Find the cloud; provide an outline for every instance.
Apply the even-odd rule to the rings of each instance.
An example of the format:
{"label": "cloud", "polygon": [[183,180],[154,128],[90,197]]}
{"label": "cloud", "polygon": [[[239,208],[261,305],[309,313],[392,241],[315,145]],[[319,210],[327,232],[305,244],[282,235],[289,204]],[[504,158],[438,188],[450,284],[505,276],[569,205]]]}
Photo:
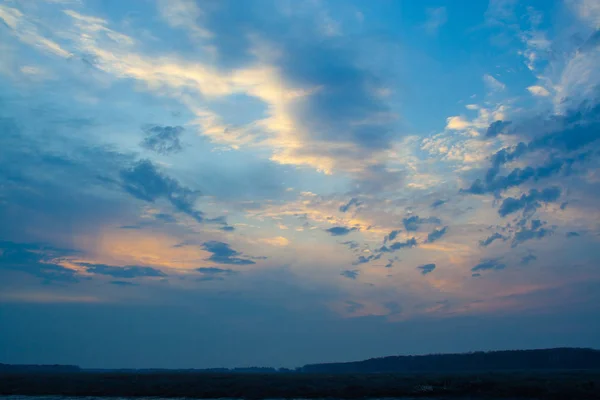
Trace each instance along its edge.
{"label": "cloud", "polygon": [[540,203],[554,202],[558,200],[561,194],[561,189],[557,187],[549,187],[551,188],[546,188],[541,191],[534,189],[530,190],[528,194],[524,194],[519,198],[507,197],[502,203],[498,211],[499,215],[503,217],[523,209],[525,213],[532,213],[541,206]]}
{"label": "cloud", "polygon": [[403,248],[409,248],[416,247],[418,243],[417,244],[416,238],[412,237],[414,238],[408,239],[404,242],[397,242],[393,243],[390,245],[386,246],[382,246],[379,250],[379,252],[393,252],[397,250],[399,250]]}
{"label": "cloud", "polygon": [[536,260],[537,260],[537,258],[536,256],[532,254],[529,254],[521,258],[521,264],[526,265]]}
{"label": "cloud", "polygon": [[[100,20],[92,24],[81,23],[81,18],[71,14],[81,36],[88,39],[76,41],[75,47],[94,58],[94,67],[119,78],[138,80],[150,89],[180,100],[196,114],[205,134],[215,141],[235,147],[257,144],[270,149],[272,160],[281,164],[304,165],[329,173],[335,169],[353,173],[379,162],[401,133],[398,128],[397,117],[378,89],[385,88],[387,77],[373,68],[368,68],[358,54],[356,41],[339,35],[325,35],[316,27],[313,13],[283,13],[283,7],[242,5],[238,2],[223,0],[216,7],[178,6],[160,6],[161,14],[171,26],[187,30],[199,47],[210,51],[210,62],[190,62],[172,57],[152,57],[132,52],[130,46],[117,46],[105,37],[108,30],[107,21]],[[259,100],[266,105],[268,115],[245,126],[227,126],[208,105],[196,97],[213,99],[222,98],[234,94],[242,94]],[[371,52],[371,47],[361,44],[363,52]]]}
{"label": "cloud", "polygon": [[356,249],[360,247],[360,245],[358,242],[354,241],[346,241],[340,243],[349,247],[348,248],[352,250]]}
{"label": "cloud", "polygon": [[448,200],[446,200],[438,199],[431,204],[431,208],[436,208],[441,206],[446,203],[447,203]]}
{"label": "cloud", "polygon": [[404,180],[404,172],[400,170],[390,168],[390,167],[380,162],[375,162],[371,164],[363,167],[358,171],[353,172],[354,179],[352,185],[356,188],[351,192],[370,195],[384,191],[396,189],[402,187]]}
{"label": "cloud", "polygon": [[153,126],[144,127],[145,136],[140,145],[144,148],[155,152],[162,155],[167,155],[177,153],[182,151],[182,146],[180,141],[180,137],[184,130],[184,128],[180,126],[160,126],[157,125]]}
{"label": "cloud", "polygon": [[491,244],[496,240],[503,239],[501,240],[506,240],[506,238],[502,235],[501,234],[496,232],[497,233],[495,233],[483,240],[480,240],[479,242],[480,246],[485,247],[489,246]]}
{"label": "cloud", "polygon": [[499,80],[488,74],[485,74],[483,77],[484,82],[488,90],[496,92],[505,90],[506,86],[505,84],[499,81]]}
{"label": "cloud", "polygon": [[426,275],[432,272],[436,269],[436,265],[432,263],[431,264],[427,264],[423,265],[417,267],[417,269],[421,270],[421,274],[424,275]]}
{"label": "cloud", "polygon": [[170,214],[162,213],[158,213],[153,215],[156,220],[157,218],[157,220],[169,223],[173,223],[177,222],[176,218]]}
{"label": "cloud", "polygon": [[352,264],[354,265],[358,265],[367,263],[371,261],[379,260],[382,256],[384,254],[380,253],[376,253],[378,254],[371,254],[367,256],[360,255],[357,260]]}
{"label": "cloud", "polygon": [[[461,189],[461,192],[480,195],[493,192],[500,192],[509,188],[517,186],[531,180],[536,181],[556,175],[560,173],[570,174],[572,165],[586,161],[590,156],[590,145],[597,142],[600,137],[600,105],[593,105],[585,102],[576,107],[570,108],[561,115],[543,115],[511,123],[512,127],[510,133],[527,139],[514,146],[502,148],[490,157],[491,167],[488,169],[484,180],[476,179],[468,189]],[[532,165],[515,168],[503,177],[500,173],[505,164],[515,161],[533,153],[539,156],[533,159],[544,160]],[[492,137],[500,133],[506,133],[504,123],[496,121],[488,129],[488,136]]]}
{"label": "cloud", "polygon": [[282,247],[290,245],[290,241],[286,238],[282,236],[276,236],[278,237],[269,238],[265,238],[261,239],[261,242],[265,243],[272,246],[277,246]]}
{"label": "cloud", "polygon": [[439,218],[435,217],[422,218],[416,215],[403,219],[404,228],[408,231],[418,231],[421,224],[438,224],[442,222]]}
{"label": "cloud", "polygon": [[[229,269],[225,269],[213,267],[203,267],[195,269],[204,275],[202,280],[222,280],[222,276],[228,276],[237,274],[238,272],[234,270]],[[211,278],[213,279],[206,279]]]}
{"label": "cloud", "polygon": [[77,265],[84,267],[88,273],[110,276],[116,278],[131,279],[139,277],[166,277],[167,275],[163,272],[155,268],[144,266],[115,266],[103,264],[85,263],[77,263]]}
{"label": "cloud", "polygon": [[460,116],[452,116],[447,118],[447,120],[446,129],[451,130],[463,130],[469,128],[471,125],[471,123]]}
{"label": "cloud", "polygon": [[550,92],[545,88],[541,86],[535,85],[527,87],[527,89],[533,96],[544,97],[550,96]]}
{"label": "cloud", "polygon": [[109,284],[117,286],[138,286],[138,284],[132,282],[126,281],[110,281]]}
{"label": "cloud", "polygon": [[349,228],[340,226],[336,226],[325,230],[326,232],[330,233],[331,236],[344,236],[357,229],[355,228]]}
{"label": "cloud", "polygon": [[571,231],[572,232],[567,232],[566,237],[569,238],[578,237],[581,235],[577,232]]}
{"label": "cloud", "polygon": [[205,219],[202,212],[194,209],[194,203],[200,195],[200,191],[195,191],[180,185],[178,181],[165,175],[157,169],[150,160],[140,160],[134,164],[131,168],[122,170],[120,174],[123,189],[135,197],[148,202],[153,202],[160,198],[166,199],[179,211],[190,216],[199,222],[204,222]]}
{"label": "cloud", "polygon": [[50,246],[31,243],[18,243],[7,241],[0,241],[0,269],[17,271],[32,275],[42,279],[46,282],[58,282],[73,283],[78,282],[77,271],[59,265],[61,258],[75,253],[71,250],[58,249]]}
{"label": "cloud", "polygon": [[443,237],[446,234],[448,230],[448,226],[446,226],[440,229],[435,229],[430,233],[429,233],[427,238],[427,242],[431,243],[436,241]]}
{"label": "cloud", "polygon": [[256,263],[250,259],[238,257],[242,254],[232,249],[229,244],[217,241],[208,241],[203,244],[203,248],[208,252],[213,253],[208,259],[210,261],[221,264],[240,265],[251,265]]}
{"label": "cloud", "polygon": [[396,239],[397,235],[402,231],[399,229],[391,231],[388,235],[386,235],[384,239],[384,243],[387,243],[388,241],[392,241]]}
{"label": "cloud", "polygon": [[352,301],[347,301],[345,302],[346,306],[346,311],[350,313],[353,313],[360,310],[364,308],[364,305],[360,303]]}
{"label": "cloud", "polygon": [[362,203],[356,198],[352,198],[348,203],[339,207],[339,211],[343,212],[344,213],[348,211],[352,206],[357,207],[361,205]]}
{"label": "cloud", "polygon": [[343,270],[340,275],[344,276],[345,277],[354,280],[358,277],[359,273],[359,271],[357,270]]}
{"label": "cloud", "polygon": [[28,44],[50,54],[67,59],[73,55],[66,50],[58,43],[50,39],[43,33],[39,32],[35,24],[30,21],[18,9],[0,5],[0,19],[13,35],[23,42]]}
{"label": "cloud", "polygon": [[424,28],[428,34],[432,35],[436,34],[439,30],[447,21],[447,13],[445,7],[438,7],[434,8],[429,8],[426,10],[427,14],[427,20],[424,25]]}
{"label": "cloud", "polygon": [[471,269],[472,272],[490,270],[501,270],[505,268],[506,266],[505,264],[501,263],[499,258],[494,258],[496,259],[487,259],[481,260],[479,264],[478,264],[472,268]]}
{"label": "cloud", "polygon": [[402,312],[402,306],[396,302],[392,301],[391,302],[387,302],[383,304],[386,309],[388,310],[391,315],[395,315],[403,313]]}
{"label": "cloud", "polygon": [[[555,175],[563,171],[568,173],[569,169],[575,162],[579,161],[588,156],[584,154],[576,157],[564,158],[551,158],[543,165],[536,167],[515,168],[506,176],[498,176],[499,171],[502,164],[500,163],[491,167],[487,173],[485,183],[478,179],[467,189],[461,189],[461,192],[480,195],[487,193],[499,193],[507,189],[521,185],[526,182],[531,180],[535,181]],[[502,153],[495,153],[497,155]]]}
{"label": "cloud", "polygon": [[515,232],[511,247],[515,247],[524,242],[534,239],[540,239],[547,236],[552,235],[554,230],[542,227],[547,223],[537,219],[531,221],[529,227],[526,226],[527,222],[524,220],[520,221],[521,227],[517,232]]}
{"label": "cloud", "polygon": [[513,123],[510,121],[506,121],[498,120],[490,124],[486,131],[485,136],[488,137],[495,137],[505,132],[505,129],[511,125]]}

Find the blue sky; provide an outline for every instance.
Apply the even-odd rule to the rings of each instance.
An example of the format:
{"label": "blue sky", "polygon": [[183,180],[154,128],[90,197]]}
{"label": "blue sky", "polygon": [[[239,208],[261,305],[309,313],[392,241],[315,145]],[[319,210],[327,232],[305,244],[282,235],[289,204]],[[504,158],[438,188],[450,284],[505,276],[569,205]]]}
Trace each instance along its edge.
{"label": "blue sky", "polygon": [[555,346],[599,346],[600,172],[600,3],[596,0],[534,1],[227,1],[159,0],[133,1],[67,0],[23,1],[0,1],[0,324],[0,362],[73,363],[91,367],[295,366],[310,362],[350,360],[384,355]]}

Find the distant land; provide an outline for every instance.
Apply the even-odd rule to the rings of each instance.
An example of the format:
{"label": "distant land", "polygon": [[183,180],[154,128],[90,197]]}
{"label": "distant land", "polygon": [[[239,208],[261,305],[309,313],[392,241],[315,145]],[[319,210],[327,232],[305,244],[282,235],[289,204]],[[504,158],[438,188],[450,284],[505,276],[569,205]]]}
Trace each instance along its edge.
{"label": "distant land", "polygon": [[157,368],[135,369],[86,369],[71,365],[22,365],[0,364],[0,372],[109,372],[128,372],[147,373],[169,371],[175,372],[236,373],[344,373],[395,373],[432,372],[485,371],[530,370],[581,370],[600,369],[600,350],[585,348],[551,348],[553,349],[514,350],[447,354],[437,354],[406,356],[392,356],[352,362],[309,364],[295,369],[263,367],[188,369],[165,369]]}
{"label": "distant land", "polygon": [[585,348],[556,348],[552,349],[495,351],[452,354],[435,354],[419,356],[393,356],[354,362],[338,363],[313,364],[302,367],[302,372],[315,373],[382,373],[405,372],[437,372],[460,371],[493,371],[516,370],[561,370],[600,369],[600,350]]}
{"label": "distant land", "polygon": [[344,363],[311,364],[291,370],[259,367],[227,369],[189,369],[185,370],[147,369],[95,370],[66,365],[16,365],[0,364],[0,395],[60,396],[145,397],[213,399],[221,398],[242,399],[264,399],[268,398],[297,399],[337,398],[342,399],[391,398],[414,398],[531,399],[557,400],[572,399],[585,400],[600,399],[600,350],[557,347],[556,349],[480,352],[457,354],[439,354],[419,356],[394,356]]}

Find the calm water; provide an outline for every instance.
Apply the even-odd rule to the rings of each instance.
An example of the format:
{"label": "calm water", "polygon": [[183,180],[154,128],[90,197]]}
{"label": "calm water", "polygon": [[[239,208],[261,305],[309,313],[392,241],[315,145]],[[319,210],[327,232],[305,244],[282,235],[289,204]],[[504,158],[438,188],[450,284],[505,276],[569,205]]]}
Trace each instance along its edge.
{"label": "calm water", "polygon": [[[180,400],[182,399],[172,398],[148,397],[137,397],[133,398],[129,397],[102,397],[88,396],[80,397],[58,396],[29,396],[16,395],[12,396],[0,396],[0,400],[142,400],[146,399],[151,400]],[[400,397],[402,398],[373,398],[368,400],[424,400],[424,398]],[[219,399],[202,399],[205,400],[241,400],[239,399],[226,399],[223,398]],[[441,400],[441,398],[430,397],[426,399],[430,400]],[[283,400],[303,400],[301,399],[280,399]],[[476,399],[469,397],[469,400],[476,400]],[[275,400],[279,399],[271,399]]]}

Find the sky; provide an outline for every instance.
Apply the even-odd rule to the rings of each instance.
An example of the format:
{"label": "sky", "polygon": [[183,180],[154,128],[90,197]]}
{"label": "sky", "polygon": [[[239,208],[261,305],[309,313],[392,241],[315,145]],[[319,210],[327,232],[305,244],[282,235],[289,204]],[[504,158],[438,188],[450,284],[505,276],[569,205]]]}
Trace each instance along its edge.
{"label": "sky", "polygon": [[73,363],[84,367],[187,368],[250,366],[296,367],[307,363],[357,360],[388,355],[565,346],[600,347],[600,0],[476,1],[240,0],[0,0],[0,363]]}

